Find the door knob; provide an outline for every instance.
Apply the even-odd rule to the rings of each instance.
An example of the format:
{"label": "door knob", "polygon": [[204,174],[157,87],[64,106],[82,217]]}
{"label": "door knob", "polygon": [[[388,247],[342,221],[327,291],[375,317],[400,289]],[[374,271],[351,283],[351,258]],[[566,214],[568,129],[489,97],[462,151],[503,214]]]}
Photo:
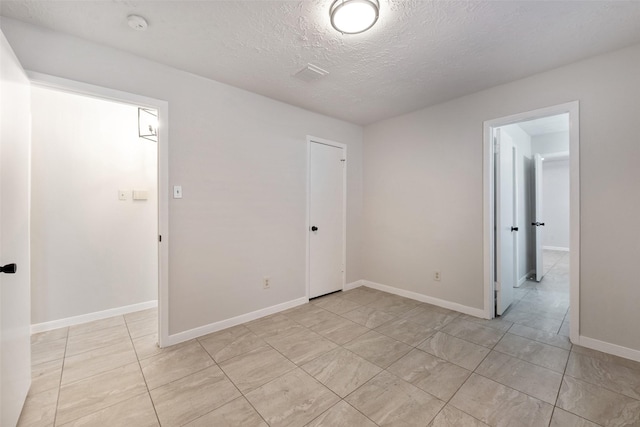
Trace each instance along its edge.
{"label": "door knob", "polygon": [[17,265],[14,263],[10,264],[8,264],[4,266],[0,266],[0,273],[13,274],[15,274],[17,270]]}
{"label": "door knob", "polygon": [[514,231],[518,231],[519,228],[517,227],[513,227],[512,225],[511,229],[512,233]]}
{"label": "door knob", "polygon": [[536,222],[532,222],[531,225],[534,226],[545,226],[545,223]]}
{"label": "door knob", "polygon": [[311,228],[311,232],[312,231],[314,232],[318,230],[318,227],[314,226],[312,226]]}

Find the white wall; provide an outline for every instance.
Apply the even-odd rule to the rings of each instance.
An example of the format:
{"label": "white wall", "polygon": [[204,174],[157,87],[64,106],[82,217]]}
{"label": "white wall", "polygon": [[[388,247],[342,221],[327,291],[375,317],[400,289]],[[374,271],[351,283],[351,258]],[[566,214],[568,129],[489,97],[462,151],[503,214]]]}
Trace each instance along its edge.
{"label": "white wall", "polygon": [[[32,96],[32,325],[157,299],[158,281],[157,219],[157,143],[138,137],[138,107],[33,86]],[[132,201],[132,189],[148,191],[149,199],[145,201]],[[119,189],[128,190],[128,200],[120,201],[117,194]]]}
{"label": "white wall", "polygon": [[532,153],[535,154],[537,153],[544,154],[562,152],[569,152],[570,149],[569,144],[569,134],[568,130],[563,132],[555,132],[533,136],[531,139],[532,147]]}
{"label": "white wall", "polygon": [[569,159],[561,160],[545,160],[543,162],[543,219],[545,223],[543,238],[543,247],[555,249],[561,248],[569,250],[570,243],[570,219],[570,198],[569,183],[570,185],[569,163]]}
{"label": "white wall", "polygon": [[[183,185],[184,199],[170,200],[169,213],[170,254],[169,269],[169,332],[173,334],[299,298],[305,296],[306,194],[306,136],[310,135],[348,144],[347,198],[347,283],[362,278],[360,259],[360,235],[362,204],[362,127],[314,113],[156,63],[113,49],[2,17],[2,29],[26,69],[169,101],[169,161],[170,185]],[[271,290],[262,290],[262,276],[271,277]]]}
{"label": "white wall", "polygon": [[517,158],[515,166],[518,174],[517,180],[518,184],[517,192],[518,196],[518,256],[517,277],[519,282],[526,279],[528,273],[534,268],[535,256],[533,243],[534,237],[531,225],[532,215],[532,158],[531,137],[516,124],[501,127],[502,131],[507,133],[511,138],[517,150]]}
{"label": "white wall", "polygon": [[[478,308],[483,308],[483,121],[575,100],[580,102],[581,255],[580,276],[580,333],[584,336],[640,351],[640,334],[628,325],[640,324],[637,302],[640,298],[636,267],[640,254],[640,228],[636,226],[614,226],[635,224],[640,205],[640,170],[637,166],[640,150],[637,128],[640,93],[640,45],[603,55],[365,127],[364,188],[363,270],[365,279]],[[431,277],[435,269],[442,270],[442,282],[434,282]]]}
{"label": "white wall", "polygon": [[[543,246],[548,247],[569,249],[569,234],[570,227],[569,212],[569,186],[570,182],[569,167],[569,160],[545,159],[543,163],[543,219],[545,223],[543,235]],[[543,155],[552,153],[569,152],[569,131],[536,135],[531,138],[532,149],[533,153]]]}

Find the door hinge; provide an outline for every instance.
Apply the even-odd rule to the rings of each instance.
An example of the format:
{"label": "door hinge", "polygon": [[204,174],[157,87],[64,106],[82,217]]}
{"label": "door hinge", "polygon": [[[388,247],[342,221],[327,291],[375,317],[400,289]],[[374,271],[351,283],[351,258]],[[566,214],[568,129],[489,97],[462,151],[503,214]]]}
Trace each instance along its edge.
{"label": "door hinge", "polygon": [[497,291],[500,291],[501,290],[501,286],[500,282],[495,282],[495,287],[493,288]]}
{"label": "door hinge", "polygon": [[494,151],[495,153],[499,153],[500,149],[500,145],[497,138],[494,138]]}
{"label": "door hinge", "polygon": [[162,237],[163,236],[159,235],[159,242],[162,242]]}

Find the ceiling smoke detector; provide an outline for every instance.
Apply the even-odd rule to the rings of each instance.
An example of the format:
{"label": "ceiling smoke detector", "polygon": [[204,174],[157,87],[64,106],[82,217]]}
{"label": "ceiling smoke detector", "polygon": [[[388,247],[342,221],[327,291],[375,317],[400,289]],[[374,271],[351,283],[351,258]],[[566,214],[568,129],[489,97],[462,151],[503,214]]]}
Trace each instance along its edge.
{"label": "ceiling smoke detector", "polygon": [[141,16],[137,15],[129,15],[127,18],[128,25],[133,29],[139,31],[144,31],[148,28],[148,24],[145,18]]}
{"label": "ceiling smoke detector", "polygon": [[329,74],[329,72],[313,64],[308,63],[303,69],[297,72],[294,76],[306,82],[310,82],[318,80],[324,77]]}

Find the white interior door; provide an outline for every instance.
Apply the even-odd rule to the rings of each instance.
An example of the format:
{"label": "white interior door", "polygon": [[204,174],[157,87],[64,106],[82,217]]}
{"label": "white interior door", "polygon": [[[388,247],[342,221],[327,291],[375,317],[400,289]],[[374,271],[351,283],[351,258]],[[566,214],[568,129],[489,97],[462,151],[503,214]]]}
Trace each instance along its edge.
{"label": "white interior door", "polygon": [[309,234],[309,299],[342,289],[344,284],[344,206],[345,148],[311,141],[309,151],[310,159],[309,166]]}
{"label": "white interior door", "polygon": [[0,265],[17,264],[17,270],[14,274],[0,273],[0,426],[15,426],[23,406],[31,382],[30,359],[30,266],[29,260],[30,138],[30,89],[28,80],[4,35],[0,33],[0,65],[0,118]]}
{"label": "white interior door", "polygon": [[534,189],[535,218],[531,225],[535,227],[535,245],[536,267],[536,281],[541,281],[544,274],[543,253],[543,232],[544,228],[543,209],[543,160],[544,160],[540,154],[535,154],[534,163]]}
{"label": "white interior door", "polygon": [[515,195],[514,174],[514,145],[509,135],[497,129],[495,134],[496,142],[496,190],[495,194],[496,208],[496,307],[496,315],[501,315],[513,302],[513,291],[516,281],[515,248],[517,225],[515,217]]}

